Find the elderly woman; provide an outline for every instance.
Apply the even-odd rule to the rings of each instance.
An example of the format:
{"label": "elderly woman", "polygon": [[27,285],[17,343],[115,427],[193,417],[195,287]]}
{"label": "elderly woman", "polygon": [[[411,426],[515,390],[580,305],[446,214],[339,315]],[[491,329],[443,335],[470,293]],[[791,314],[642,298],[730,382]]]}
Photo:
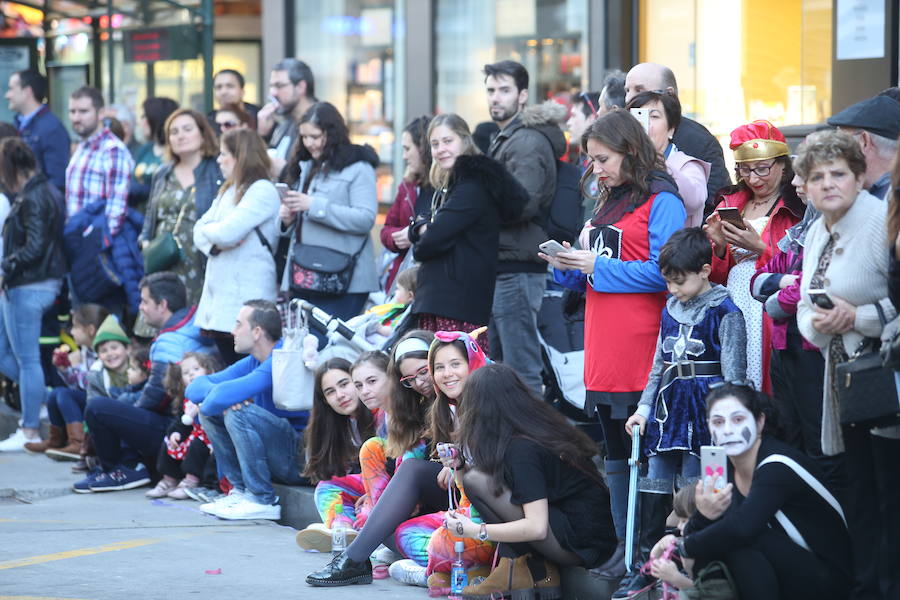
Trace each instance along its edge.
{"label": "elderly woman", "polygon": [[711,165],[707,162],[684,153],[675,146],[672,137],[682,118],[681,106],[677,97],[671,94],[652,91],[646,91],[638,94],[627,104],[626,108],[642,108],[648,112],[649,124],[647,132],[656,149],[665,158],[666,168],[675,181],[685,206],[687,217],[684,227],[700,227],[703,223],[703,213],[708,194],[707,186]]}
{"label": "elderly woman", "polygon": [[[841,426],[833,367],[856,351],[865,338],[879,338],[883,328],[879,310],[890,320],[896,312],[888,297],[889,254],[886,245],[886,204],[862,189],[866,166],[865,159],[855,139],[845,132],[815,132],[802,146],[795,166],[805,182],[809,201],[823,214],[812,226],[807,235],[802,268],[801,297],[798,307],[798,326],[804,337],[822,350],[826,360],[822,428],[822,450],[827,456],[844,452],[848,479],[847,500],[855,563],[855,591],[862,597],[879,597],[879,578],[890,577],[896,591],[900,574],[900,553],[880,551],[882,535],[888,540],[900,540],[900,498],[895,469],[900,452],[895,427],[888,430]],[[830,299],[834,308],[823,308],[812,303],[809,289],[823,289]]]}
{"label": "elderly woman", "polygon": [[[713,214],[708,217],[704,228],[713,245],[714,253],[710,281],[727,285],[733,299],[745,316],[747,336],[747,376],[760,389],[770,391],[769,371],[770,319],[763,313],[761,304],[750,294],[750,278],[778,252],[777,244],[784,236],[786,231],[800,220],[804,212],[804,207],[791,183],[793,175],[788,146],[782,133],[768,121],[755,121],[731,131],[730,147],[734,152],[738,184],[721,190],[722,199]],[[739,216],[732,222],[721,219],[720,209],[737,209]]]}

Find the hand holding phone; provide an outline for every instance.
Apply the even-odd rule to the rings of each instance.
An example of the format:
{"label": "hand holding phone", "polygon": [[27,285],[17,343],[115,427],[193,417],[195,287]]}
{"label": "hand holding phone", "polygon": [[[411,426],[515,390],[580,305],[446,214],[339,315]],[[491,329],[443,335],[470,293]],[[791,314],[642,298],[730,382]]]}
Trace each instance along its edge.
{"label": "hand holding phone", "polygon": [[716,209],[716,211],[722,221],[727,222],[743,230],[747,229],[743,222],[743,218],[739,209],[735,207],[720,207]]}
{"label": "hand holding phone", "polygon": [[554,258],[556,257],[558,253],[568,251],[568,249],[558,242],[554,240],[549,240],[539,244],[539,249],[546,254]]}
{"label": "hand holding phone", "polygon": [[812,303],[817,306],[824,309],[835,309],[835,304],[824,289],[808,289],[808,294]]}
{"label": "hand holding phone", "polygon": [[280,200],[283,202],[286,195],[290,188],[289,188],[288,184],[284,183],[276,183],[275,185],[277,192],[278,190]]}
{"label": "hand holding phone", "polygon": [[719,492],[728,484],[727,471],[727,457],[724,448],[717,446],[701,446],[701,477],[704,487],[711,489],[714,492]]}

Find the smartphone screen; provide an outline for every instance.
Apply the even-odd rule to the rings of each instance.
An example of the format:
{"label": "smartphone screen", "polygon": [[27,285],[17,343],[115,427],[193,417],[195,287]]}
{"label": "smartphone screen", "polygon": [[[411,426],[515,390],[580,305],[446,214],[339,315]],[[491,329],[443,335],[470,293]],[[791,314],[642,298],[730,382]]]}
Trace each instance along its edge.
{"label": "smartphone screen", "polygon": [[835,306],[833,302],[825,290],[819,289],[809,289],[808,293],[813,304],[825,309],[833,309]]}
{"label": "smartphone screen", "polygon": [[722,490],[728,484],[727,471],[727,458],[724,448],[716,446],[701,446],[701,477],[703,478],[704,486],[710,485],[713,491],[717,492]]}

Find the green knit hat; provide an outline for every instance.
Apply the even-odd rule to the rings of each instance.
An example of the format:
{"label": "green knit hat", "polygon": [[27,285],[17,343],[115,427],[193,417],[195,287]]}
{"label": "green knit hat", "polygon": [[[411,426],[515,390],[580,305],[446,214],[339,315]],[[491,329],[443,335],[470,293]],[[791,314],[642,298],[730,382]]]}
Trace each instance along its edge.
{"label": "green knit hat", "polygon": [[120,324],[117,318],[113,315],[109,315],[102,323],[96,333],[93,343],[93,348],[96,352],[101,343],[113,340],[118,341],[127,346],[131,341]]}

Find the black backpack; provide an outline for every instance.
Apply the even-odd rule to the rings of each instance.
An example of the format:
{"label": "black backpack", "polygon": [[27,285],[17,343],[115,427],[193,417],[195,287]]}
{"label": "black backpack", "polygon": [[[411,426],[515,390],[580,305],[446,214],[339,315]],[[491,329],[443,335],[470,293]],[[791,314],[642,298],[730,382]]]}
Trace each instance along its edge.
{"label": "black backpack", "polygon": [[[580,188],[581,170],[577,165],[557,159],[557,180],[553,199],[551,203],[541,216],[541,224],[550,239],[560,242],[565,241],[574,244],[583,227],[582,212],[582,197]],[[552,141],[542,130],[536,129],[543,134],[552,148]]]}

